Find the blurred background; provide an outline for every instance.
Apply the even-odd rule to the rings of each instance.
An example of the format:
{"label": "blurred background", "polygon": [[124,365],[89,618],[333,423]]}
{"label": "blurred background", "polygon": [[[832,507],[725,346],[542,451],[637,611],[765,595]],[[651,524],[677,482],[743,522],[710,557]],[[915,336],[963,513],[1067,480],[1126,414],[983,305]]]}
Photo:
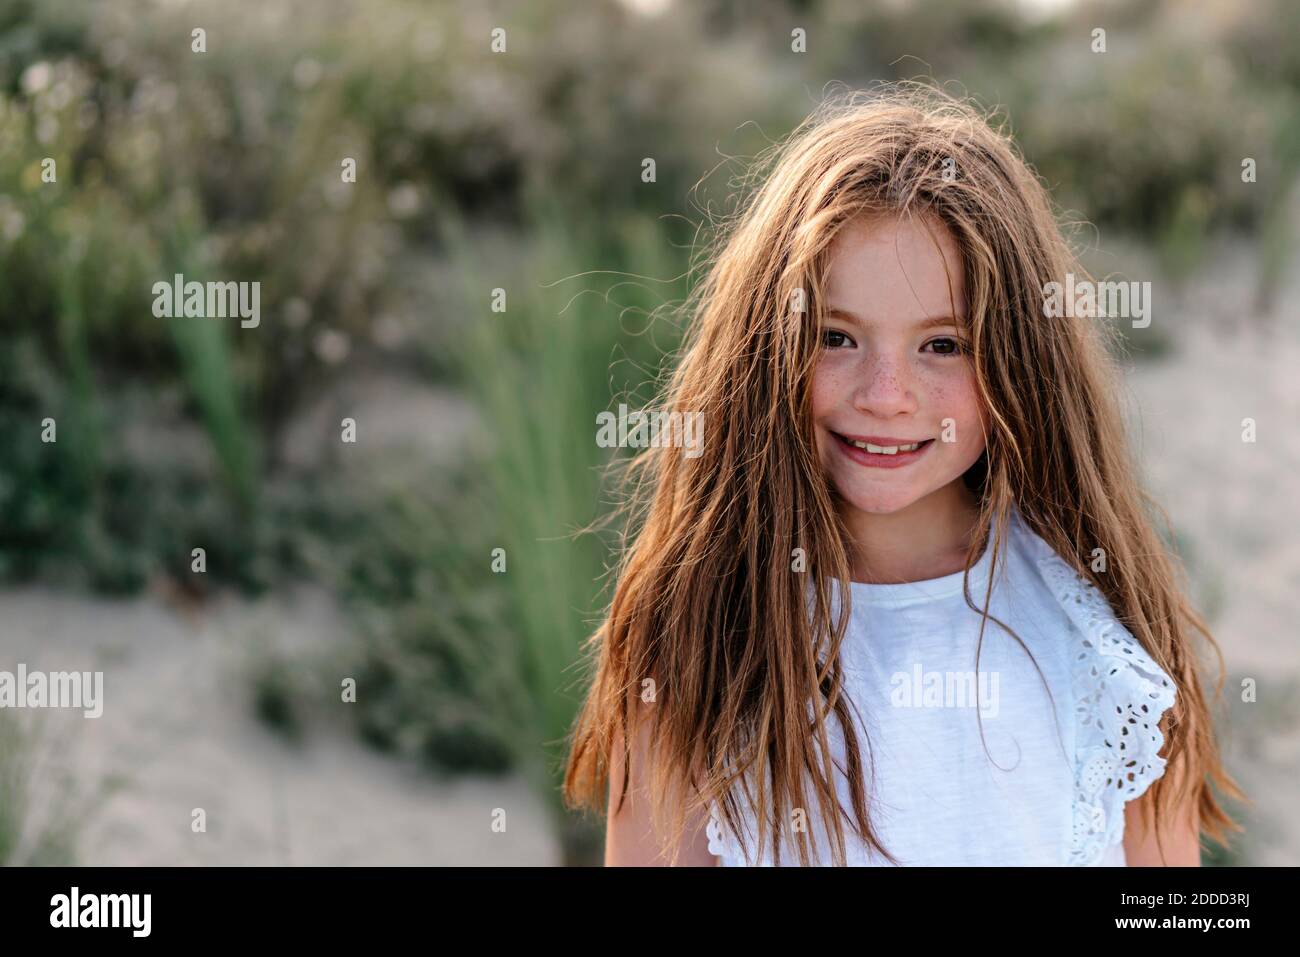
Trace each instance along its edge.
{"label": "blurred background", "polygon": [[[0,669],[104,671],[104,715],[0,710],[0,862],[11,864],[554,864],[599,862],[604,822],[563,813],[557,795],[564,739],[585,687],[579,652],[607,595],[612,533],[575,535],[610,508],[594,431],[598,411],[643,403],[678,341],[693,257],[743,195],[746,162],[789,132],[829,90],[927,76],[1000,112],[1055,197],[1093,276],[1153,282],[1154,318],[1148,329],[1121,328],[1126,400],[1148,482],[1168,510],[1196,603],[1210,619],[1226,658],[1218,731],[1230,766],[1255,804],[1230,807],[1247,828],[1206,864],[1295,864],[1300,858],[1300,663],[1295,648],[1300,542],[1289,502],[1300,492],[1300,286],[1300,7],[1288,0],[1123,3],[794,0],[596,0],[520,3],[389,0],[0,0]],[[261,322],[154,318],[152,285],[178,273],[189,279],[261,282]],[[1242,443],[1242,419],[1257,421],[1258,441]],[[206,573],[192,572],[192,549],[206,550]],[[57,422],[57,443],[42,442],[44,419]],[[342,419],[356,421],[356,442],[342,441]]]}

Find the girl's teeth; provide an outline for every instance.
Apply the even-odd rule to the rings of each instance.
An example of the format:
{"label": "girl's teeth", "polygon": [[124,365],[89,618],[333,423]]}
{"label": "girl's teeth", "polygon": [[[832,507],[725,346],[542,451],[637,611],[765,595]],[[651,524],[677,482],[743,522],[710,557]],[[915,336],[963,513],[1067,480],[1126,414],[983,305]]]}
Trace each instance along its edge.
{"label": "girl's teeth", "polygon": [[893,455],[899,452],[909,452],[918,449],[922,443],[915,443],[907,445],[897,446],[880,446],[866,442],[852,441],[852,444],[871,453]]}

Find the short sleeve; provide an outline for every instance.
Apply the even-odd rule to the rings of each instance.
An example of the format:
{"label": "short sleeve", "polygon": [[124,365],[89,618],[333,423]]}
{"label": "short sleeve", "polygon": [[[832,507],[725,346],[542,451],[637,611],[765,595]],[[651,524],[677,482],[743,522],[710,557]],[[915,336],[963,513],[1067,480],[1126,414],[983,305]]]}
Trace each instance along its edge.
{"label": "short sleeve", "polygon": [[1075,709],[1074,787],[1071,841],[1067,863],[1076,866],[1096,865],[1124,835],[1124,804],[1141,796],[1164,772],[1166,761],[1158,755],[1165,742],[1158,722],[1175,701],[1175,684],[1115,616],[1107,600],[1097,587],[1053,552],[1037,561],[1050,588],[1075,627],[1071,652],[1071,683]]}

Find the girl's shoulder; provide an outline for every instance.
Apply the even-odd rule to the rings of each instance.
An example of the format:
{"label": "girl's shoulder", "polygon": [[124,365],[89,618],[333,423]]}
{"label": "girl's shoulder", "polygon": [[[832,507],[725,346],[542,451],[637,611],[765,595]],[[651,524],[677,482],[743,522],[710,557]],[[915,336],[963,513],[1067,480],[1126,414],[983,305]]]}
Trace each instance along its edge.
{"label": "girl's shoulder", "polygon": [[1124,804],[1141,796],[1164,772],[1166,761],[1160,754],[1165,741],[1158,723],[1175,702],[1176,684],[1118,618],[1102,591],[1031,529],[1016,510],[1010,518],[1013,544],[1028,561],[1069,624],[1069,653],[1075,732],[1075,794],[1071,864],[1094,864],[1123,837]]}

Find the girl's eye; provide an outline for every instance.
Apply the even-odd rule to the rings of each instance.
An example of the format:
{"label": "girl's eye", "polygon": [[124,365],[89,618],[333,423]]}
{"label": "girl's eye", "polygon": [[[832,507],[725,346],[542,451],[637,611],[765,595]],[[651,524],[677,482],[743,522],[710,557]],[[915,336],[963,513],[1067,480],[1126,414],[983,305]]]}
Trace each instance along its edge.
{"label": "girl's eye", "polygon": [[828,348],[840,348],[852,342],[847,335],[837,330],[826,330],[823,339],[824,345]]}
{"label": "girl's eye", "polygon": [[949,337],[942,337],[931,340],[925,345],[930,346],[934,346],[936,354],[945,355],[958,355],[965,351],[965,344],[961,341],[957,339]]}

